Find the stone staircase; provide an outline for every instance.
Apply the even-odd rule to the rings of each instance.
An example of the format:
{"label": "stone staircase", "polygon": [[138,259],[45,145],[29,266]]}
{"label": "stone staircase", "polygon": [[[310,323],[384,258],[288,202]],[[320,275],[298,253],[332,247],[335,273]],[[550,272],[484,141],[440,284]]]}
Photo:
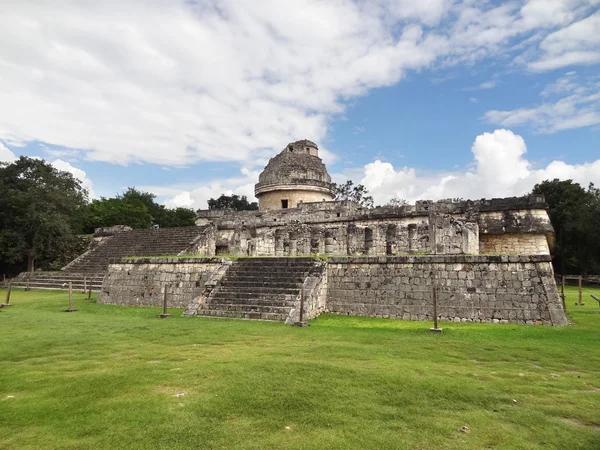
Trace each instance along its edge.
{"label": "stone staircase", "polygon": [[204,232],[206,227],[191,226],[187,227],[162,228],[158,229],[141,229],[117,232],[112,236],[107,237],[101,244],[77,258],[62,269],[66,273],[106,273],[109,264],[118,261],[127,256],[154,256],[177,255],[187,250]]}
{"label": "stone staircase", "polygon": [[205,302],[198,307],[195,315],[213,317],[263,320],[272,321],[285,321],[299,298],[302,285],[313,268],[318,265],[318,261],[310,258],[248,258],[235,261],[219,284],[211,293]]}
{"label": "stone staircase", "polygon": [[67,289],[70,281],[74,291],[82,291],[92,289],[92,291],[100,291],[105,273],[84,273],[38,272],[32,273],[22,273],[12,281],[12,286],[16,288],[43,289],[54,290]]}

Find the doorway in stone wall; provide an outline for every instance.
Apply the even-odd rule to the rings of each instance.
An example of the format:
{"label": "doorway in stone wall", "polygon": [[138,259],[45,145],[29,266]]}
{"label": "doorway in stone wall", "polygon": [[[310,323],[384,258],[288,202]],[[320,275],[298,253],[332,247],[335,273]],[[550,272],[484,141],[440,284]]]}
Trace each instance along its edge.
{"label": "doorway in stone wall", "polygon": [[218,256],[222,255],[226,255],[229,253],[229,249],[228,245],[219,245],[217,246],[216,247],[216,255]]}

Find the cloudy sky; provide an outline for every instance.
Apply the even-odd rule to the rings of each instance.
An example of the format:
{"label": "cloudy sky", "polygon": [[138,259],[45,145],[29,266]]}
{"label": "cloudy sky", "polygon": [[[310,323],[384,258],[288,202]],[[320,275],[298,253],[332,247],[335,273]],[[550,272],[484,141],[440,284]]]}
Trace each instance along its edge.
{"label": "cloudy sky", "polygon": [[350,179],[365,184],[380,204],[395,196],[412,201],[419,199],[500,197],[526,194],[537,181],[556,177],[600,184],[600,0],[533,0],[500,2],[439,0],[200,0],[196,1],[146,0],[121,2],[4,0],[0,4],[0,161],[9,161],[20,155],[39,156],[82,179],[94,197],[111,196],[133,186],[156,193],[168,206],[206,207],[206,200],[222,193],[253,195],[253,185],[266,162],[289,142],[306,138],[317,142],[335,182]]}

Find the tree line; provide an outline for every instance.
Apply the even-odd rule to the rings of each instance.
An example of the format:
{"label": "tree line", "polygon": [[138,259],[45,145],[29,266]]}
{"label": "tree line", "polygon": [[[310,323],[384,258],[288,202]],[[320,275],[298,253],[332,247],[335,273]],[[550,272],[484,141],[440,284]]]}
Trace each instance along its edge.
{"label": "tree line", "polygon": [[[26,269],[49,268],[64,255],[77,249],[78,237],[93,233],[95,228],[117,225],[127,225],[133,228],[191,226],[195,224],[195,212],[188,208],[169,208],[157,203],[155,195],[130,187],[123,193],[110,198],[89,199],[89,193],[72,174],[57,169],[43,160],[22,157],[12,163],[0,163],[0,273],[15,273]],[[556,246],[553,260],[556,272],[570,274],[600,274],[600,190],[592,184],[585,188],[571,180],[553,179],[535,185],[531,193],[544,195],[549,206],[550,219],[555,230]],[[335,200],[352,200],[367,208],[373,207],[373,199],[363,185],[355,185],[349,181],[344,184],[334,185]],[[208,200],[209,209],[257,210],[259,205],[243,196],[222,194],[219,198]],[[395,206],[406,204],[405,200],[395,199],[388,204]]]}
{"label": "tree line", "polygon": [[0,272],[5,273],[15,273],[26,269],[32,271],[35,267],[48,268],[65,253],[80,248],[78,236],[93,233],[95,228],[117,225],[127,225],[133,228],[149,228],[156,224],[161,227],[190,226],[195,224],[195,211],[187,208],[167,208],[163,205],[156,203],[154,194],[143,192],[131,187],[123,193],[111,198],[89,199],[89,193],[72,174],[57,169],[43,160],[22,157],[12,163],[0,163]]}

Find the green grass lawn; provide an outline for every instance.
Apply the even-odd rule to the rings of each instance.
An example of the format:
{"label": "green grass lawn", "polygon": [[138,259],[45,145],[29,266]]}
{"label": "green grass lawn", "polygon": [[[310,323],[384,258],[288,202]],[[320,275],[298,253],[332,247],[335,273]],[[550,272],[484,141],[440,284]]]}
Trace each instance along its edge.
{"label": "green grass lawn", "polygon": [[[586,290],[584,307],[575,307],[576,291],[569,288],[567,304],[572,327],[556,327],[442,323],[444,335],[430,335],[429,323],[323,315],[305,329],[274,323],[179,317],[181,310],[173,310],[174,318],[157,320],[159,309],[99,305],[75,294],[76,313],[66,313],[66,292],[14,290],[11,307],[0,311],[0,449],[172,449],[197,448],[250,449],[460,449],[471,448],[536,449],[600,449],[600,308]],[[0,290],[0,302],[7,291]],[[469,433],[458,431],[465,425]]]}

